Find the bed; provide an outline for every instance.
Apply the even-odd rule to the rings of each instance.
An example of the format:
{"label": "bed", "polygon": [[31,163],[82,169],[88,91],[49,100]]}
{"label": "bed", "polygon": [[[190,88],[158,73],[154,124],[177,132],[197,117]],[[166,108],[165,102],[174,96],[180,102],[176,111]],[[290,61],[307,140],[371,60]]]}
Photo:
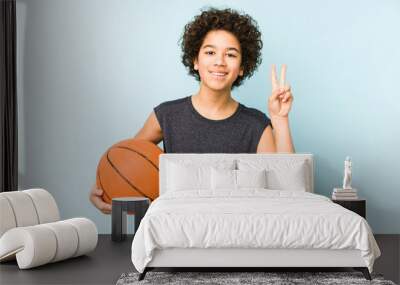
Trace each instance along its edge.
{"label": "bed", "polygon": [[334,203],[328,198],[314,193],[314,163],[312,154],[161,154],[160,159],[160,195],[150,206],[134,236],[131,255],[133,264],[140,274],[139,280],[143,279],[147,271],[160,267],[233,267],[242,270],[247,267],[351,267],[363,272],[365,278],[370,280],[374,261],[380,256],[380,252],[367,221],[360,216]]}

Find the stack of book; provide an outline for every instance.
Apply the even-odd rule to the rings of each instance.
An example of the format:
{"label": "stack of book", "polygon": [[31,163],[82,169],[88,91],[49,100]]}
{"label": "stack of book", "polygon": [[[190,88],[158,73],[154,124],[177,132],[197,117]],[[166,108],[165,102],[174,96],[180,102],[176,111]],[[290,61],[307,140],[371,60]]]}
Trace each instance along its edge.
{"label": "stack of book", "polygon": [[357,189],[354,188],[350,189],[334,188],[334,190],[332,194],[332,199],[337,200],[358,200]]}

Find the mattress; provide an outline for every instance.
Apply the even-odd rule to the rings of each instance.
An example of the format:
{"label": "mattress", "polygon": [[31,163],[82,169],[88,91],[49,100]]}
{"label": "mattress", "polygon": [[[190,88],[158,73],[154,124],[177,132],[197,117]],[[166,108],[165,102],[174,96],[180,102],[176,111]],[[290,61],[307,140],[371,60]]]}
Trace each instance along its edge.
{"label": "mattress", "polygon": [[380,252],[367,221],[360,216],[334,203],[326,197],[314,193],[284,190],[250,189],[243,189],[239,191],[225,191],[209,194],[192,190],[164,193],[151,204],[136,233],[132,243],[132,258],[133,266],[141,273],[153,258],[156,250],[171,249],[307,249],[359,250],[366,265],[371,273],[374,260],[380,256]]}

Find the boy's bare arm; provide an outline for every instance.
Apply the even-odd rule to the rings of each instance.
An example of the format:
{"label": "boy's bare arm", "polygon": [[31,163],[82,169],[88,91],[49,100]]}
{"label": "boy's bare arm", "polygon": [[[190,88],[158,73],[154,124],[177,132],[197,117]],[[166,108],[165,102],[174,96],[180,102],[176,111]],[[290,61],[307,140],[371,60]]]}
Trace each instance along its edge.
{"label": "boy's bare arm", "polygon": [[269,126],[265,128],[263,133],[258,144],[257,151],[257,153],[275,153],[276,151],[275,139],[274,138],[271,126]]}
{"label": "boy's bare arm", "polygon": [[162,130],[160,125],[155,115],[154,110],[149,116],[143,126],[134,137],[136,139],[140,139],[149,141],[155,143],[153,144],[158,144],[163,138]]}
{"label": "boy's bare arm", "polygon": [[295,151],[290,131],[289,122],[288,118],[271,118],[271,121],[274,128],[274,135],[276,147],[278,153],[295,153]]}

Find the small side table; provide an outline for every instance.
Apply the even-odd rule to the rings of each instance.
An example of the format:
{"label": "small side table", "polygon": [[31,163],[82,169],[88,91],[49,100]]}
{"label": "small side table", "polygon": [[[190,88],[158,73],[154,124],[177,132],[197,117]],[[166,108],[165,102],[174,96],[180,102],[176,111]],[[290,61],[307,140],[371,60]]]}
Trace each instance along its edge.
{"label": "small side table", "polygon": [[356,213],[366,219],[366,201],[365,199],[347,200],[342,200],[332,199],[333,202],[338,204],[345,208],[350,210]]}
{"label": "small side table", "polygon": [[121,197],[117,198],[112,198],[112,241],[122,241],[126,239],[127,223],[127,212],[130,211],[134,212],[135,219],[134,228],[134,233],[136,233],[140,223],[146,212],[150,204],[149,198],[141,197]]}

